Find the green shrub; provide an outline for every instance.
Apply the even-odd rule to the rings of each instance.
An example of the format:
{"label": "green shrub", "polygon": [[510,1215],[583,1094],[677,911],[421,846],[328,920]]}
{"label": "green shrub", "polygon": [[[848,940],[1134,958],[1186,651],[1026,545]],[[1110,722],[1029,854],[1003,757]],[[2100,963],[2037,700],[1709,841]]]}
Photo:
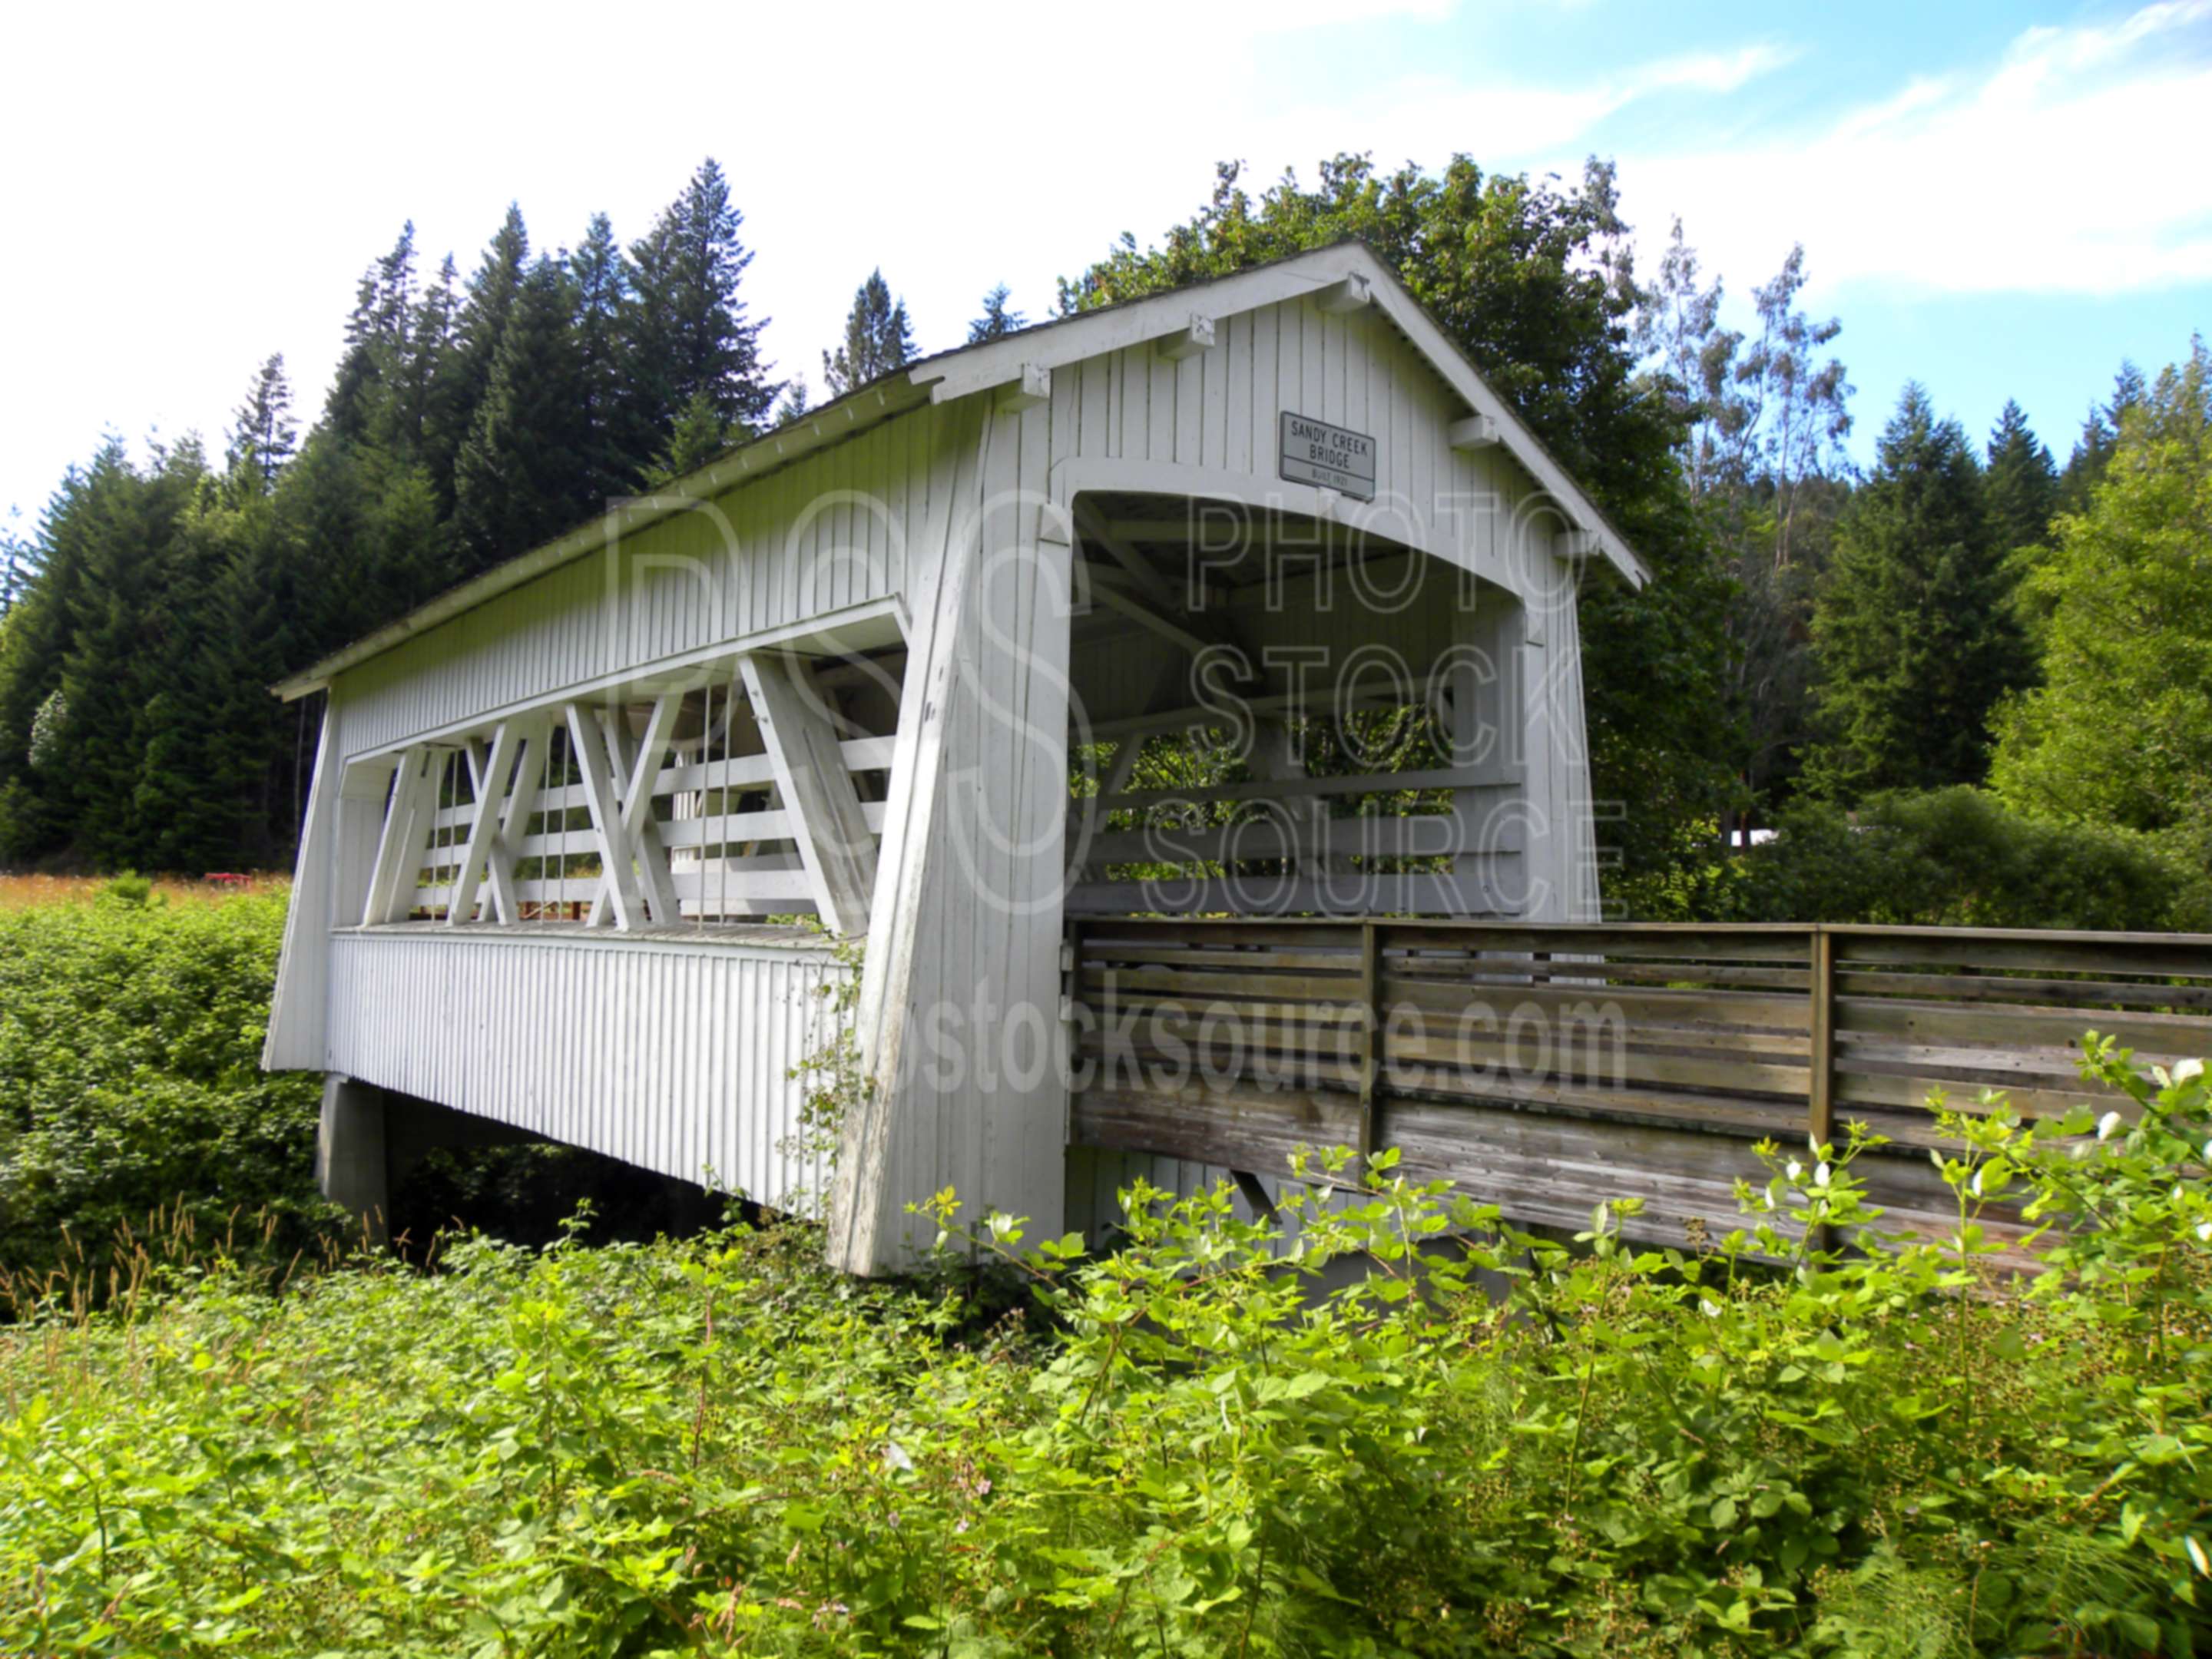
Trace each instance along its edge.
{"label": "green shrub", "polygon": [[2212,866],[2191,856],[2175,836],[2156,838],[2129,830],[2034,818],[2014,813],[1988,793],[1960,787],[1935,792],[1876,796],[1855,814],[1821,804],[1803,804],[1784,817],[1776,839],[1739,859],[1704,900],[1711,919],[2128,930],[2194,930],[2212,927]]}
{"label": "green shrub", "polygon": [[274,1213],[283,1223],[269,1247],[289,1252],[329,1215],[312,1178],[319,1082],[309,1075],[264,1076],[258,1065],[285,915],[282,894],[240,896],[210,904],[151,905],[143,879],[118,877],[92,905],[46,905],[0,915],[0,1268],[37,1268],[53,1262],[68,1231],[97,1252],[122,1223],[143,1229],[150,1214],[183,1204],[200,1224],[220,1231],[232,1214]]}
{"label": "green shrub", "polygon": [[[1248,1656],[2177,1654],[2203,1650],[2212,1507],[2212,1406],[2203,1356],[2212,1338],[2212,1104],[2202,1072],[2145,1079],[2100,1046],[2088,1066],[2117,1091],[2111,1115],[2027,1129],[1996,1099],[1942,1119],[1960,1224],[1947,1239],[1881,1242],[1860,1257],[1812,1248],[1808,1224],[1874,1226],[1855,1168],[1867,1145],[1760,1152],[1737,1233],[1680,1250],[1631,1248],[1620,1231],[1634,1204],[1601,1205],[1573,1250],[1401,1180],[1388,1153],[1353,1192],[1292,1198],[1297,1243],[1237,1218],[1227,1194],[1133,1192],[1127,1248],[1095,1260],[1068,1239],[1024,1254],[1015,1223],[990,1218],[978,1239],[1031,1287],[1026,1312],[962,1287],[854,1284],[820,1266],[818,1237],[802,1230],[597,1250],[459,1244],[434,1277],[365,1263],[274,1299],[219,1273],[167,1304],[0,1336],[0,1648],[36,1652]],[[2023,1282],[1993,1276],[1984,1206],[2026,1199],[2030,1214],[2090,1219]],[[963,1225],[949,1193],[931,1208],[950,1237]]]}

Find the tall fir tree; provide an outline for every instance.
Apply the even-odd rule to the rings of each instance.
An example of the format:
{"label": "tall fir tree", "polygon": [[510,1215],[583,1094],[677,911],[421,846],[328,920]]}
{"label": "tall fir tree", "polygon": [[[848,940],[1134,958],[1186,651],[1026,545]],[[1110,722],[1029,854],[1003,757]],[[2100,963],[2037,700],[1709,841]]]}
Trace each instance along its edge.
{"label": "tall fir tree", "polygon": [[225,458],[233,481],[257,495],[267,495],[274,487],[281,470],[298,450],[298,428],[291,416],[291,393],[282,353],[270,356],[258,371],[243,403],[234,411]]}
{"label": "tall fir tree", "polygon": [[453,501],[454,470],[490,386],[494,362],[529,266],[529,237],[519,205],[510,203],[501,225],[490,241],[457,310],[450,346],[436,371],[435,420],[427,424],[419,453],[442,509]]}
{"label": "tall fir tree", "polygon": [[629,412],[623,440],[630,455],[662,454],[692,400],[702,398],[725,430],[758,431],[767,422],[781,388],[760,355],[759,337],[766,319],[750,319],[739,289],[753,256],[740,240],[743,216],[731,201],[727,179],[711,156],[703,162],[682,195],[659,215],[648,234],[631,246],[631,293],[626,312]]}
{"label": "tall fir tree", "polygon": [[1986,480],[1988,502],[1996,528],[1999,550],[2007,553],[2043,543],[2059,501],[2059,477],[2049,448],[2038,440],[2018,403],[2008,398],[1989,439]]}
{"label": "tall fir tree", "polygon": [[1000,282],[982,297],[982,313],[969,323],[967,341],[969,344],[981,343],[1027,327],[1027,320],[1022,313],[1012,307],[1010,289]]}
{"label": "tall fir tree", "polygon": [[2130,361],[2124,361],[2115,377],[2112,396],[2103,404],[2091,404],[2081,434],[2061,476],[2060,506],[2063,511],[2079,514],[2087,510],[2096,485],[2101,482],[2118,441],[2121,424],[2127,412],[2142,404],[2147,388],[2142,371]]}
{"label": "tall fir tree", "polygon": [[592,216],[583,240],[568,261],[574,305],[574,327],[582,406],[580,460],[587,505],[595,509],[627,493],[635,485],[638,467],[624,447],[623,425],[629,368],[623,331],[625,308],[629,300],[629,271],[609,218],[604,212]]}
{"label": "tall fir tree", "polygon": [[415,228],[411,220],[406,222],[390,252],[373,262],[357,284],[356,305],[345,329],[345,345],[325,407],[325,422],[334,433],[351,441],[375,441],[389,427],[386,409],[406,365],[416,290]]}
{"label": "tall fir tree", "polygon": [[834,398],[906,365],[916,354],[908,316],[902,298],[895,301],[878,267],[856,291],[848,318],[844,339],[834,351],[823,353],[823,372],[829,395]]}
{"label": "tall fir tree", "polygon": [[1850,802],[1883,789],[1922,789],[1981,782],[1987,771],[1992,712],[2002,698],[2031,678],[2032,659],[2013,604],[2013,581],[2000,547],[1978,457],[1957,421],[1937,418],[1923,388],[1909,384],[1879,444],[1877,466],[1844,514],[1831,566],[1819,586],[1813,618],[1820,738],[1807,759],[1807,780],[1822,792]]}
{"label": "tall fir tree", "polygon": [[583,361],[573,321],[576,305],[574,283],[565,264],[544,257],[530,270],[508,314],[472,428],[455,464],[455,521],[472,570],[485,568],[572,527],[592,510],[592,488],[586,469],[589,424]]}

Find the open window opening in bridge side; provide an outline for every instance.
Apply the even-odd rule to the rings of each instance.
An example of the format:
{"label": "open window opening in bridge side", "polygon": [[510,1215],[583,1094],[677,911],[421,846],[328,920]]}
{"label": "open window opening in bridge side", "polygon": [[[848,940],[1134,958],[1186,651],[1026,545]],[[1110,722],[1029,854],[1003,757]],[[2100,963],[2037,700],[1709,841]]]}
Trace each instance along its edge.
{"label": "open window opening in bridge side", "polygon": [[1080,604],[1070,641],[1073,705],[1069,908],[1071,914],[1521,915],[1528,905],[1527,842],[1545,828],[1528,820],[1522,601],[1506,590],[1381,534],[1279,511],[1181,498],[1103,494],[1079,497],[1074,511]]}
{"label": "open window opening in bridge side", "polygon": [[802,647],[735,653],[579,697],[549,699],[477,726],[352,763],[344,780],[357,852],[340,879],[339,926],[758,938],[764,926],[865,933],[891,769],[904,649],[811,653]]}

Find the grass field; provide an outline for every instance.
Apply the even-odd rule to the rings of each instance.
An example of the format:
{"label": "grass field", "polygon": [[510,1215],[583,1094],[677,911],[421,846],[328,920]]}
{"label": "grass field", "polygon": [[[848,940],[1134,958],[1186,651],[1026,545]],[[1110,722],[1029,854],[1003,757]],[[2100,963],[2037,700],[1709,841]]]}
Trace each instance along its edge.
{"label": "grass field", "polygon": [[[0,913],[51,907],[89,904],[111,884],[111,877],[25,874],[0,872]],[[268,872],[243,872],[219,880],[167,876],[151,878],[154,893],[169,902],[215,903],[242,893],[264,894],[281,893],[289,887],[289,876]]]}

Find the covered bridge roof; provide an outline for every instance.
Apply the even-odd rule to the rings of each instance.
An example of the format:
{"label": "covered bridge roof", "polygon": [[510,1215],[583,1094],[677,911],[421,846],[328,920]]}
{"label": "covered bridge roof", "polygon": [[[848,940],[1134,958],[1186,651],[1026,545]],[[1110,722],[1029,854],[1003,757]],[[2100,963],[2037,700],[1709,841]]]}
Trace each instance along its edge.
{"label": "covered bridge roof", "polygon": [[688,507],[920,406],[946,402],[1017,380],[1028,370],[1051,369],[1156,338],[1192,321],[1192,300],[1203,293],[1210,318],[1234,315],[1341,283],[1365,284],[1366,296],[1476,416],[1494,422],[1499,443],[1555,501],[1563,514],[1632,582],[1642,586],[1650,574],[1620,533],[1371,248],[1351,240],[1100,309],[1055,319],[981,343],[927,356],[730,450],[709,464],[653,494],[626,499],[563,535],[457,586],[272,688],[288,702],[324,689],[340,673],[523,584]]}

